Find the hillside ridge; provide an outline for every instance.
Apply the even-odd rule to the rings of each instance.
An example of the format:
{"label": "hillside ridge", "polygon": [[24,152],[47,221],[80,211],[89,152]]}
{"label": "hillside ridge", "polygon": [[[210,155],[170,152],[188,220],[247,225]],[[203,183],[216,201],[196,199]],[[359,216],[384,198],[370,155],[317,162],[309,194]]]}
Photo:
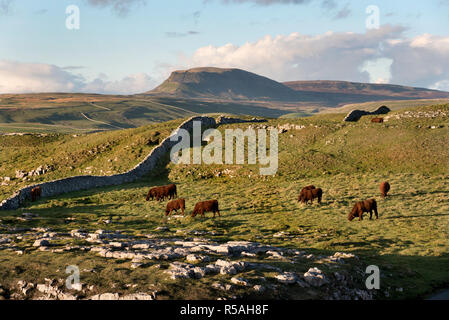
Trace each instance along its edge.
{"label": "hillside ridge", "polygon": [[184,98],[238,100],[276,101],[293,102],[330,102],[335,106],[344,103],[366,102],[372,100],[399,99],[426,99],[449,98],[449,92],[440,91],[426,88],[418,88],[394,84],[384,84],[364,83],[334,80],[310,80],[279,82],[264,76],[240,69],[234,68],[201,67],[184,70],[176,70],[160,85],[154,89],[145,93],[152,96],[163,96]]}

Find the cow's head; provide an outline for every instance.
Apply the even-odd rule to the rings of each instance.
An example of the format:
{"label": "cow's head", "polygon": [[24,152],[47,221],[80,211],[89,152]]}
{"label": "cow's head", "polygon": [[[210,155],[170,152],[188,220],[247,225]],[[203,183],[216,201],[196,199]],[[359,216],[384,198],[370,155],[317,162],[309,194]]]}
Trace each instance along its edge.
{"label": "cow's head", "polygon": [[357,216],[358,216],[357,204],[356,204],[348,215],[348,220],[351,221]]}

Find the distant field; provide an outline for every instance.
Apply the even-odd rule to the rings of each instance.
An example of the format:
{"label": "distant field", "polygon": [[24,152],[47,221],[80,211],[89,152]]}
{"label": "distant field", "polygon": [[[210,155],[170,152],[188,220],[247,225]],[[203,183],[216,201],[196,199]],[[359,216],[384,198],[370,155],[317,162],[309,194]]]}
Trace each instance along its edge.
{"label": "distant field", "polygon": [[85,133],[135,128],[145,125],[183,118],[199,114],[219,114],[224,113],[257,117],[292,119],[312,116],[318,113],[346,113],[354,109],[374,110],[382,105],[387,105],[393,110],[449,102],[449,100],[417,100],[383,101],[346,105],[339,108],[330,108],[323,103],[302,101],[294,103],[287,102],[237,101],[210,99],[191,99],[167,97],[156,97],[145,95],[122,96],[89,94],[79,94],[47,93],[40,94],[0,95],[0,133],[25,132]]}
{"label": "distant field", "polygon": [[40,94],[36,95],[0,95],[0,130],[9,132],[13,130],[24,131],[29,127],[31,131],[72,132],[87,132],[133,128],[152,123],[175,119],[193,115],[193,112],[178,107],[164,105],[155,101],[140,100],[133,97],[72,94]]}
{"label": "distant field", "polygon": [[[275,177],[258,176],[259,165],[163,165],[158,172],[132,184],[78,192],[26,204],[24,211],[38,214],[39,218],[23,221],[18,219],[23,210],[0,212],[3,233],[12,228],[51,227],[54,231],[62,233],[81,228],[93,231],[98,229],[121,230],[136,237],[150,233],[156,238],[191,239],[194,232],[201,232],[201,237],[218,241],[247,240],[324,255],[339,251],[353,253],[360,257],[360,265],[376,264],[382,271],[380,297],[394,299],[422,297],[449,283],[449,150],[449,108],[448,104],[393,110],[392,115],[404,115],[405,109],[416,115],[418,111],[431,114],[439,110],[447,116],[390,118],[385,124],[372,124],[368,115],[356,123],[342,123],[344,114],[323,114],[297,119],[269,119],[268,125],[292,124],[306,126],[301,130],[291,130],[279,136],[279,171]],[[36,180],[44,181],[85,172],[100,174],[107,172],[122,172],[130,168],[154,147],[149,142],[168,135],[182,120],[136,128],[76,136],[56,134],[44,136],[0,136],[0,176],[12,176],[16,168],[31,169],[48,162],[56,166],[57,170]],[[169,264],[165,261],[152,262],[142,268],[132,269],[128,260],[101,258],[93,253],[63,253],[39,252],[25,236],[14,243],[27,253],[21,256],[5,250],[0,251],[0,278],[4,284],[14,284],[21,279],[44,282],[44,278],[64,277],[62,266],[67,261],[96,272],[83,274],[85,283],[96,285],[96,292],[129,291],[128,283],[137,283],[137,290],[146,290],[149,283],[169,298],[211,298],[253,295],[241,285],[227,293],[218,292],[211,287],[213,281],[229,283],[231,277],[219,274],[198,280],[170,280],[163,274]],[[178,184],[178,194],[187,200],[187,212],[191,212],[195,201],[219,198],[222,214],[221,218],[182,218],[167,219],[163,217],[165,203],[145,202],[144,197],[150,186],[170,183]],[[378,201],[380,219],[348,222],[347,215],[354,202],[373,197]],[[311,183],[324,189],[323,203],[306,206],[297,203],[296,198],[301,187]],[[287,285],[279,294],[267,297],[301,298],[318,295],[320,289],[303,289]],[[265,259],[270,265],[304,274],[310,263],[294,263]],[[273,272],[247,271],[237,276],[259,282],[262,277],[272,280]],[[31,183],[14,180],[7,186],[2,186],[1,200],[21,186]],[[391,181],[391,195],[384,200],[379,196],[378,185],[385,180]],[[332,274],[335,266],[316,261],[315,265]],[[247,128],[248,124],[235,124],[219,128]],[[155,230],[161,226],[169,227],[169,231]],[[65,240],[57,243],[57,248],[67,244]],[[346,264],[347,271],[352,274],[351,264]],[[113,221],[106,226],[104,220]],[[87,245],[81,239],[78,244]]]}
{"label": "distant field", "polygon": [[131,128],[135,128],[153,123],[157,123],[192,116],[197,114],[220,113],[228,113],[244,115],[271,117],[275,118],[288,113],[291,108],[297,108],[297,106],[285,106],[271,103],[253,102],[235,102],[231,101],[182,99],[150,97],[142,95],[130,96],[118,96],[79,94],[66,94],[57,93],[49,94],[0,95],[0,132],[44,132],[81,133]]}

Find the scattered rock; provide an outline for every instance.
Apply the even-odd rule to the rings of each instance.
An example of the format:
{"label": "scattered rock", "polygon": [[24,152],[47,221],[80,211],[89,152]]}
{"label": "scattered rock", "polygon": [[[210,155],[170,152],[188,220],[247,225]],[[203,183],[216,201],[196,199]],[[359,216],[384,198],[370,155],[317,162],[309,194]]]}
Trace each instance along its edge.
{"label": "scattered rock", "polygon": [[210,258],[207,256],[198,255],[194,254],[188,254],[186,258],[187,261],[193,263],[202,262],[206,262],[210,261]]}
{"label": "scattered rock", "polygon": [[50,244],[48,240],[43,239],[39,239],[37,240],[33,243],[34,248],[35,247],[46,247],[50,246]]}
{"label": "scattered rock", "polygon": [[277,251],[275,251],[269,250],[271,251],[267,251],[266,254],[268,255],[268,259],[275,259],[279,260],[284,259],[284,257],[282,253]]}
{"label": "scattered rock", "polygon": [[297,279],[297,277],[295,273],[291,272],[285,272],[281,274],[280,274],[275,277],[280,283],[287,284],[291,284],[296,283]]}
{"label": "scattered rock", "polygon": [[179,262],[174,262],[170,264],[170,269],[166,271],[171,277],[173,279],[192,278],[196,278],[198,279],[203,277],[207,273],[205,269],[200,267],[196,267],[193,265],[185,263]]}
{"label": "scattered rock", "polygon": [[120,300],[154,300],[154,292],[153,294],[141,293],[133,293],[135,294],[131,294],[123,296]]}
{"label": "scattered rock", "polygon": [[231,277],[231,282],[234,284],[242,286],[249,286],[249,282],[246,279],[234,277],[232,279]]}
{"label": "scattered rock", "polygon": [[261,293],[265,292],[266,288],[264,286],[260,285],[255,285],[254,287],[253,285],[253,290],[259,293]]}
{"label": "scattered rock", "polygon": [[315,267],[316,268],[311,268],[304,274],[304,278],[307,283],[313,286],[318,287],[328,283],[329,282],[326,277],[324,273],[319,269]]}
{"label": "scattered rock", "polygon": [[232,275],[243,271],[247,265],[247,263],[242,261],[233,262],[231,261],[226,261],[220,259],[216,261],[215,266],[216,266],[220,268],[220,274],[232,274]]}
{"label": "scattered rock", "polygon": [[95,295],[89,298],[91,300],[119,300],[119,294],[117,293],[102,293],[104,294]]}

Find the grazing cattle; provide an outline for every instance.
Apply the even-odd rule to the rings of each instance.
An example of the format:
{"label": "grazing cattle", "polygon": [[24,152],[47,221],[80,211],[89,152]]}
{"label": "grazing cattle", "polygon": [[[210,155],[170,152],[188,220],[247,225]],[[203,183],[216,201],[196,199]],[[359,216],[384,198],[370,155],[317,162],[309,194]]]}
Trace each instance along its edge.
{"label": "grazing cattle", "polygon": [[374,118],[370,121],[373,123],[383,123],[384,121],[384,119],[382,118]]}
{"label": "grazing cattle", "polygon": [[37,201],[37,199],[41,197],[41,193],[42,191],[40,187],[36,187],[31,190],[31,201],[33,202]]}
{"label": "grazing cattle", "polygon": [[307,190],[317,189],[316,188],[316,187],[312,185],[308,185],[310,186],[303,187],[300,194]]}
{"label": "grazing cattle", "polygon": [[157,191],[157,189],[160,187],[154,187],[150,189],[146,197],[146,201],[152,200],[156,197]]}
{"label": "grazing cattle", "polygon": [[320,205],[322,198],[322,196],[323,192],[321,188],[317,188],[315,189],[303,190],[299,196],[298,198],[298,202],[306,203],[306,204],[310,201],[312,205],[315,198],[318,198],[318,202]]}
{"label": "grazing cattle", "polygon": [[198,202],[195,206],[192,213],[192,217],[194,217],[198,214],[199,214],[203,217],[204,217],[204,213],[209,212],[213,212],[215,218],[215,213],[218,213],[218,217],[220,214],[217,200],[210,200],[208,201]]}
{"label": "grazing cattle", "polygon": [[299,196],[298,197],[298,201],[302,201],[301,200],[304,196],[304,195],[307,190],[312,190],[317,188],[313,185],[311,185],[303,187],[301,191]]}
{"label": "grazing cattle", "polygon": [[146,201],[152,200],[155,199],[158,201],[165,200],[166,198],[171,199],[175,199],[177,196],[177,189],[175,184],[169,184],[171,185],[164,186],[154,187],[150,189],[146,197]]}
{"label": "grazing cattle", "polygon": [[166,196],[170,199],[174,199],[177,198],[177,189],[175,184],[171,184],[169,185],[164,187],[165,192]]}
{"label": "grazing cattle", "polygon": [[166,207],[165,214],[167,216],[174,210],[177,214],[177,210],[181,210],[182,215],[184,215],[185,205],[185,199],[181,198],[179,199],[173,200],[168,203]]}
{"label": "grazing cattle", "polygon": [[377,220],[378,218],[377,203],[375,199],[371,199],[369,200],[361,201],[356,203],[351,211],[348,216],[348,220],[351,221],[355,218],[359,216],[359,221],[363,220],[363,213],[365,212],[369,212],[370,214],[370,221],[372,218],[372,212],[374,211]]}
{"label": "grazing cattle", "polygon": [[390,185],[389,182],[382,182],[380,185],[380,189],[382,197],[385,198],[387,196],[390,189]]}

